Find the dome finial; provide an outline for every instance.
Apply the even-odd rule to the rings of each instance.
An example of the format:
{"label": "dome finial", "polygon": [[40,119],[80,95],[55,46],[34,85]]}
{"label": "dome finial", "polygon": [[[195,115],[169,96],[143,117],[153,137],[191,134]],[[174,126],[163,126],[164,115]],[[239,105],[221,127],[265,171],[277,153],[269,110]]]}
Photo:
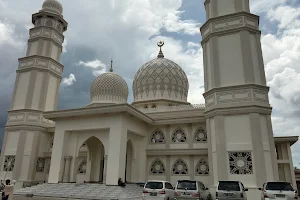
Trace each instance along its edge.
{"label": "dome finial", "polygon": [[159,53],[157,57],[160,58],[164,58],[164,56],[162,50],[162,46],[164,46],[164,41],[161,41],[157,43],[158,47],[160,47],[160,49]]}
{"label": "dome finial", "polygon": [[110,70],[108,71],[113,72],[113,59],[111,59],[111,63]]}

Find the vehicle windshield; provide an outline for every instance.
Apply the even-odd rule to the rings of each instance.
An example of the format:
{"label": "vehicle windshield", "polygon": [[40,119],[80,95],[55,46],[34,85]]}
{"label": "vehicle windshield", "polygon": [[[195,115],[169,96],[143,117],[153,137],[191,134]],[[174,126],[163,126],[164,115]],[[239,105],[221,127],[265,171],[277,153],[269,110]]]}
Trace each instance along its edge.
{"label": "vehicle windshield", "polygon": [[284,182],[269,182],[268,184],[267,182],[266,189],[267,190],[272,190],[287,191],[294,191],[294,190],[290,183]]}
{"label": "vehicle windshield", "polygon": [[182,189],[191,190],[195,190],[197,189],[196,185],[196,181],[179,181],[177,185],[177,189]]}
{"label": "vehicle windshield", "polygon": [[147,182],[146,186],[145,187],[145,188],[152,189],[163,189],[163,183],[161,182]]}
{"label": "vehicle windshield", "polygon": [[232,181],[220,181],[219,183],[218,190],[234,191],[240,191],[240,187],[238,182]]}

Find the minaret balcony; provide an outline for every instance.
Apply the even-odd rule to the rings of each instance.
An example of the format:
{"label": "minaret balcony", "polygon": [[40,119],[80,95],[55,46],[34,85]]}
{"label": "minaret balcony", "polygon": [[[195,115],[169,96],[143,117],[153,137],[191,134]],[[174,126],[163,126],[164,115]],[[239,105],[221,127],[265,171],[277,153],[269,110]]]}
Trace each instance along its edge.
{"label": "minaret balcony", "polygon": [[210,19],[200,28],[203,40],[202,39],[202,44],[206,42],[210,38],[214,36],[222,35],[237,32],[244,30],[247,30],[251,32],[260,33],[259,26],[259,17],[250,13],[246,12],[238,12],[240,13],[236,13],[218,17],[212,18]]}
{"label": "minaret balcony", "polygon": [[30,35],[29,41],[32,41],[36,39],[42,39],[51,40],[59,46],[62,46],[64,39],[64,38],[63,34],[59,32],[59,31],[52,27],[44,26],[38,26],[40,27],[36,27],[31,29],[30,30],[29,36]]}
{"label": "minaret balcony", "polygon": [[268,93],[270,87],[253,84],[247,84],[241,85],[224,87],[216,88],[212,89],[204,94],[205,102],[205,113],[212,112],[218,110],[224,112],[224,114],[228,112],[232,112],[232,109],[238,112],[247,112],[257,108],[259,113],[263,112],[266,114],[270,114],[272,109],[269,103]]}
{"label": "minaret balcony", "polygon": [[33,55],[33,56],[24,57],[19,59],[19,66],[17,72],[24,71],[26,71],[34,69],[45,71],[48,71],[54,75],[60,78],[61,78],[61,74],[62,76],[64,66],[60,63],[53,59],[49,57],[41,56],[37,55]]}

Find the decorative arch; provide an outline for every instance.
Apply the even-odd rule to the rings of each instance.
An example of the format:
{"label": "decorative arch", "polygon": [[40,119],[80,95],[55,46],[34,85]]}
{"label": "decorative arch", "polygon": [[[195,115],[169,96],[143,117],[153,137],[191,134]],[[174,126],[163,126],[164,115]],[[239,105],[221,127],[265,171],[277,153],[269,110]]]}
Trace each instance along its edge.
{"label": "decorative arch", "polygon": [[53,24],[52,20],[47,20],[45,25],[51,27],[53,26]]}
{"label": "decorative arch", "polygon": [[199,142],[207,142],[207,135],[206,131],[202,128],[201,127],[197,129],[194,135],[194,141]]}
{"label": "decorative arch", "polygon": [[77,172],[79,174],[86,174],[87,162],[86,158],[85,160],[84,158],[80,163],[78,167]]}
{"label": "decorative arch", "polygon": [[209,175],[209,165],[207,159],[201,158],[198,162],[196,166],[196,175]]}
{"label": "decorative arch", "polygon": [[178,128],[173,132],[172,137],[172,142],[175,143],[183,143],[187,141],[187,138],[186,133],[180,128]]}
{"label": "decorative arch", "polygon": [[183,159],[179,159],[175,161],[172,168],[172,174],[177,175],[187,175],[188,173],[188,166],[184,160]]}
{"label": "decorative arch", "polygon": [[150,174],[155,175],[160,175],[165,174],[165,167],[162,161],[158,158],[156,159],[151,163],[150,170]]}
{"label": "decorative arch", "polygon": [[154,144],[165,143],[165,136],[163,132],[164,131],[159,130],[161,129],[157,129],[153,131],[150,138],[150,143]]}

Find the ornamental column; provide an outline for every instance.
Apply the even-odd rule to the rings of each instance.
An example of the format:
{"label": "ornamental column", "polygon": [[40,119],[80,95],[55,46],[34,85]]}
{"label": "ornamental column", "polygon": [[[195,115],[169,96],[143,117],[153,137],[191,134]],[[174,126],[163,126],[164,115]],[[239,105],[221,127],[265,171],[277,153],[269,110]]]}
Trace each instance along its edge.
{"label": "ornamental column", "polygon": [[70,180],[70,166],[72,158],[71,156],[66,156],[65,159],[65,166],[64,171],[63,182],[69,182]]}
{"label": "ornamental column", "polygon": [[206,0],[205,5],[207,21],[201,28],[204,63],[205,91],[204,96],[206,104],[205,114],[207,127],[210,133],[210,152],[209,159],[212,166],[211,172],[213,176],[212,185],[215,186],[219,180],[239,180],[243,182],[246,187],[253,188],[261,187],[264,181],[278,180],[278,172],[275,153],[275,148],[271,123],[269,121],[272,109],[269,103],[268,94],[269,89],[266,85],[266,81],[260,40],[261,32],[259,29],[259,17],[250,13],[249,4],[249,0]]}
{"label": "ornamental column", "polygon": [[105,155],[104,157],[104,161],[103,176],[103,184],[106,184],[106,180],[107,170],[107,161],[108,155]]}
{"label": "ornamental column", "polygon": [[[42,8],[39,12],[32,15],[32,22],[34,26],[30,31],[26,56],[19,59],[19,64],[16,77],[11,107],[8,113],[8,118],[2,151],[1,162],[1,168],[8,171],[6,178],[10,178],[15,179],[18,183],[23,181],[34,180],[35,168],[37,157],[39,150],[41,139],[45,133],[47,128],[54,127],[54,123],[43,118],[43,112],[48,111],[55,110],[57,105],[58,94],[64,66],[60,62],[60,56],[62,52],[62,44],[64,40],[63,32],[67,30],[67,23],[64,19],[62,13],[63,9],[60,3],[55,0],[46,0],[43,4]],[[13,161],[11,167],[2,168],[4,164],[9,161]],[[6,145],[9,142],[9,146]]]}

